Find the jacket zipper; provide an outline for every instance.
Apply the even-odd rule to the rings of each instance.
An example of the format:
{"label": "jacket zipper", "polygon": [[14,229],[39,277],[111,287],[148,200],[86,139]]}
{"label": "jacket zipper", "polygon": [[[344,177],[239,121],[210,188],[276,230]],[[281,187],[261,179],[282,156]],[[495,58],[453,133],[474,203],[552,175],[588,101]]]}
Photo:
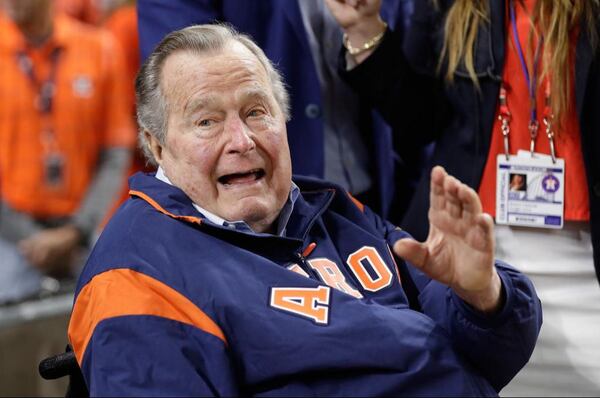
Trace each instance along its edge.
{"label": "jacket zipper", "polygon": [[296,260],[301,264],[297,264],[309,275],[310,275],[311,279],[314,279],[318,281],[322,281],[321,280],[317,275],[308,262],[307,260],[306,262],[306,257],[300,252],[295,252],[294,254],[295,260]]}

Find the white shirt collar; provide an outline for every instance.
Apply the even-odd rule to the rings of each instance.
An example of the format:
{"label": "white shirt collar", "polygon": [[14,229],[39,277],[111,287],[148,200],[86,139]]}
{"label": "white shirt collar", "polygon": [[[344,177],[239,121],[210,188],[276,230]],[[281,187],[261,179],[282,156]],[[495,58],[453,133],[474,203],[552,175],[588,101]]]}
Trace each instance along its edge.
{"label": "white shirt collar", "polygon": [[[287,224],[289,220],[296,200],[299,195],[299,189],[293,181],[292,184],[289,197],[280,213],[278,222],[277,235],[284,236],[286,231]],[[246,222],[242,220],[236,221],[228,221],[192,202],[195,209],[207,219],[211,222],[217,225],[229,227],[235,229],[253,232]],[[174,185],[165,174],[163,169],[159,165],[155,177],[160,180],[170,185]]]}

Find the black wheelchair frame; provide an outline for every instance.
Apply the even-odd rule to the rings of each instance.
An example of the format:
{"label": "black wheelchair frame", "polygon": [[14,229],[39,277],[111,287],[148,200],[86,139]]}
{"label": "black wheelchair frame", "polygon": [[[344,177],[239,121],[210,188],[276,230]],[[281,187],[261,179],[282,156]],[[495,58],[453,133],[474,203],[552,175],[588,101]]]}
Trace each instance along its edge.
{"label": "black wheelchair frame", "polygon": [[67,345],[65,353],[58,354],[44,359],[39,363],[38,370],[41,377],[47,380],[53,380],[67,376],[69,377],[69,382],[65,397],[70,398],[80,397],[85,398],[89,397],[89,393],[74,353],[70,345]]}

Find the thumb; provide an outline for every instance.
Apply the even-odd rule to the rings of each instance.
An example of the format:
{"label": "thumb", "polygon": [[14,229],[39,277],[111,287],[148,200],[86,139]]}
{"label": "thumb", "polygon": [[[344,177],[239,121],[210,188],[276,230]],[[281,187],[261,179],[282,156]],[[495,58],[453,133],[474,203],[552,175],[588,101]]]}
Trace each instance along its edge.
{"label": "thumb", "polygon": [[395,254],[404,260],[411,263],[419,268],[421,268],[425,265],[428,258],[428,250],[426,245],[413,239],[409,238],[399,239],[394,245],[393,248]]}

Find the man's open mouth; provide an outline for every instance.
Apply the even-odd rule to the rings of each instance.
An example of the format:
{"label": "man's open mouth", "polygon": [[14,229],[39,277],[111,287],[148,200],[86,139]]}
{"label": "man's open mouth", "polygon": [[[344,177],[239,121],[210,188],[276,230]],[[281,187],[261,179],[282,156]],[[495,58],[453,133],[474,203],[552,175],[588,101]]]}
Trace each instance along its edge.
{"label": "man's open mouth", "polygon": [[266,172],[262,169],[253,169],[246,172],[240,173],[236,173],[224,175],[218,178],[218,182],[224,185],[231,185],[248,183],[256,181],[264,177]]}

